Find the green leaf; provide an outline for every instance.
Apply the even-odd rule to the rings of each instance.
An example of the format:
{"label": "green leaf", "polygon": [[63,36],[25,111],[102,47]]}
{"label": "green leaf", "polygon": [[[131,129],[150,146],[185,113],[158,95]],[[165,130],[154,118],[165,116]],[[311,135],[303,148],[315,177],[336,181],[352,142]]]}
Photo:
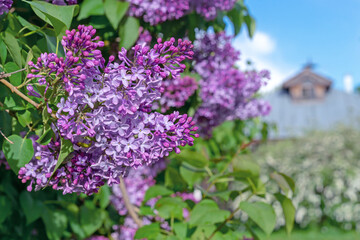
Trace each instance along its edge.
{"label": "green leaf", "polygon": [[165,172],[165,186],[176,191],[180,191],[184,190],[187,186],[187,184],[181,176],[178,171],[178,170],[173,167],[169,166],[168,166]]}
{"label": "green leaf", "polygon": [[120,48],[123,47],[126,49],[128,49],[133,46],[137,39],[138,39],[139,33],[139,27],[140,27],[138,19],[133,17],[127,17],[126,21],[125,21],[124,25],[121,26],[119,30],[120,44],[119,43]]}
{"label": "green leaf", "polygon": [[157,201],[155,205],[155,209],[158,211],[158,215],[163,218],[166,219],[173,218],[171,217],[181,220],[183,219],[183,209],[187,207],[187,205],[185,202],[184,203],[180,197],[164,197],[166,198],[161,198]]}
{"label": "green leaf", "polygon": [[6,196],[0,196],[0,224],[5,221],[6,218],[11,215],[12,211],[12,201]]}
{"label": "green leaf", "polygon": [[37,16],[54,27],[56,34],[58,40],[60,41],[66,30],[70,28],[73,17],[77,14],[79,7],[78,5],[61,6],[40,1],[24,1],[31,5],[32,8]]}
{"label": "green leaf", "polygon": [[7,32],[5,32],[4,35],[3,39],[10,54],[15,63],[21,68],[22,67],[22,63],[21,50],[19,45],[18,42],[14,36]]}
{"label": "green leaf", "polygon": [[182,150],[180,154],[175,156],[175,158],[180,159],[188,163],[193,166],[198,168],[202,168],[208,165],[209,162],[205,155],[202,153],[184,149],[185,150]]}
{"label": "green leaf", "polygon": [[168,196],[174,193],[174,192],[170,190],[163,186],[157,185],[153,185],[155,186],[152,186],[146,191],[145,196],[143,201],[146,202],[151,199],[160,196]]}
{"label": "green leaf", "polygon": [[274,172],[270,174],[270,177],[276,181],[279,186],[284,192],[287,195],[291,189],[293,192],[295,189],[295,184],[292,179],[284,174],[276,172]]}
{"label": "green leaf", "polygon": [[0,57],[2,65],[4,65],[6,61],[7,56],[7,52],[6,45],[1,39],[0,42]]}
{"label": "green leaf", "polygon": [[27,225],[33,222],[42,216],[43,211],[44,209],[44,205],[39,200],[35,199],[33,199],[30,193],[26,191],[22,191],[20,195],[20,203],[23,213],[25,214],[26,220]]}
{"label": "green leaf", "polygon": [[234,161],[234,175],[236,179],[253,178],[255,179],[259,177],[260,171],[260,167],[255,162],[241,158],[236,158]]}
{"label": "green leaf", "polygon": [[153,210],[150,206],[141,206],[139,209],[139,214],[142,215],[156,216],[156,215]]}
{"label": "green leaf", "polygon": [[99,202],[99,204],[100,208],[104,209],[109,205],[110,201],[110,197],[111,193],[109,187],[105,185],[106,186],[101,187],[99,192],[96,194],[95,195],[94,200]]}
{"label": "green leaf", "polygon": [[87,18],[91,16],[97,16],[104,15],[104,5],[102,0],[84,0],[81,4],[80,11],[79,15],[77,19],[79,21],[83,19]]}
{"label": "green leaf", "polygon": [[32,60],[34,56],[33,51],[34,50],[30,49],[27,55],[25,64],[27,69],[29,68],[29,64],[28,66],[29,61],[31,61]]}
{"label": "green leaf", "polygon": [[178,237],[181,239],[185,239],[187,234],[187,224],[183,222],[176,222],[175,224],[174,222],[173,228],[176,235]]}
{"label": "green leaf", "polygon": [[249,37],[252,38],[254,35],[256,27],[256,23],[254,18],[249,15],[245,15],[247,16],[244,16],[244,20],[248,30]]}
{"label": "green leaf", "polygon": [[241,202],[239,208],[248,214],[249,218],[251,218],[268,236],[272,232],[275,226],[276,222],[276,215],[274,210],[272,206],[266,203],[262,202],[248,203],[250,202]]}
{"label": "green leaf", "polygon": [[70,140],[67,140],[63,138],[61,138],[61,147],[57,162],[54,170],[52,174],[56,173],[55,172],[63,162],[69,155],[69,154],[73,152],[73,145]]}
{"label": "green leaf", "polygon": [[[20,72],[13,74],[9,77],[11,85],[17,86],[21,84],[22,82],[22,73]],[[13,62],[9,62],[4,65],[5,71],[6,73],[10,73],[16,71],[20,69],[18,65]]]}
{"label": "green leaf", "polygon": [[202,179],[203,175],[203,173],[196,172],[189,170],[189,169],[182,166],[180,168],[180,173],[183,179],[186,181],[190,188],[192,188],[194,184],[198,182]]}
{"label": "green leaf", "polygon": [[[10,135],[12,131],[11,124],[12,120],[10,115],[5,111],[0,111],[0,130],[5,136],[9,136]],[[2,147],[2,145],[4,141],[6,141],[2,135],[0,135],[0,150]]]}
{"label": "green leaf", "polygon": [[134,237],[134,239],[155,239],[160,233],[160,223],[151,223],[153,224],[146,225],[138,229]]}
{"label": "green leaf", "polygon": [[285,196],[279,193],[278,193],[276,194],[275,195],[276,199],[280,202],[283,210],[285,220],[285,224],[287,232],[289,233],[292,231],[294,224],[296,210],[291,200]]}
{"label": "green leaf", "polygon": [[22,110],[24,111],[20,111],[16,112],[16,115],[21,126],[25,127],[31,123],[32,123],[32,115],[30,111],[28,110]]}
{"label": "green leaf", "polygon": [[211,225],[220,222],[224,221],[226,218],[230,216],[230,212],[228,211],[219,209],[219,208],[216,202],[212,200],[206,199],[199,202],[201,203],[196,204],[190,214],[190,219],[189,223],[190,227],[192,227],[202,225]]}
{"label": "green leaf", "polygon": [[45,225],[47,237],[51,240],[58,240],[62,239],[62,236],[67,226],[67,219],[65,213],[61,211],[57,210],[51,210],[45,207],[42,216],[43,221]]}
{"label": "green leaf", "polygon": [[227,13],[228,16],[232,22],[234,26],[234,34],[235,36],[239,34],[243,21],[243,10],[240,4],[238,3],[236,3],[233,9]]}
{"label": "green leaf", "polygon": [[53,131],[50,127],[46,130],[45,130],[41,136],[36,142],[42,145],[47,145],[51,140],[54,135]]}
{"label": "green leaf", "polygon": [[8,140],[3,143],[2,150],[12,170],[17,174],[18,174],[19,169],[29,162],[32,158],[34,154],[34,148],[33,150],[32,140],[28,139],[24,139],[17,135],[12,135],[7,138],[12,142],[11,144]]}
{"label": "green leaf", "polygon": [[116,0],[105,0],[104,6],[105,10],[105,14],[109,20],[115,30],[117,30],[119,24],[121,20],[124,16],[128,9],[129,5],[129,3],[127,2],[123,2]]}
{"label": "green leaf", "polygon": [[86,206],[82,206],[80,209],[80,222],[83,229],[87,236],[90,236],[100,228],[104,220],[105,215],[103,210],[99,209],[90,209]]}

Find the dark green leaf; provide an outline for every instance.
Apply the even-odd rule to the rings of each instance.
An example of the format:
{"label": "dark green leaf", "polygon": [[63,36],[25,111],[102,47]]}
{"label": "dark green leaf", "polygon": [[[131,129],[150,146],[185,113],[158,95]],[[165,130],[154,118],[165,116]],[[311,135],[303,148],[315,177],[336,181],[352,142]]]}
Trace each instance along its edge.
{"label": "dark green leaf", "polygon": [[8,142],[10,141],[5,141],[3,144],[2,149],[7,160],[12,170],[17,174],[20,168],[24,166],[31,160],[34,154],[34,148],[33,150],[32,140],[28,139],[24,139],[17,135],[12,135],[7,138],[13,143]]}
{"label": "dark green leaf", "polygon": [[200,152],[198,152],[187,150],[183,149],[180,154],[175,156],[175,158],[180,159],[188,163],[193,166],[198,168],[202,168],[208,165],[208,160],[204,154]]}
{"label": "dark green leaf", "polygon": [[40,138],[35,142],[37,142],[42,145],[47,145],[51,140],[54,135],[53,130],[50,128],[48,128],[48,129],[44,131]]}
{"label": "dark green leaf", "polygon": [[[104,5],[102,0],[84,0],[81,4],[80,12],[78,17],[77,20],[79,21],[86,18],[90,16],[97,16],[104,15]],[[116,7],[114,6],[113,6],[114,8]]]}
{"label": "dark green leaf", "polygon": [[7,32],[4,33],[4,37],[3,39],[10,54],[15,63],[21,68],[22,67],[22,63],[21,50],[19,46],[18,42],[14,36]]}
{"label": "dark green leaf", "polygon": [[166,219],[173,218],[171,217],[181,220],[183,219],[183,209],[187,207],[187,205],[185,202],[184,203],[180,197],[164,197],[166,198],[161,198],[157,201],[155,205],[155,209],[158,211],[158,215],[163,218]]}
{"label": "dark green leaf", "polygon": [[236,179],[251,178],[258,178],[260,173],[260,167],[255,162],[241,158],[236,158],[234,161],[234,175]]}
{"label": "dark green leaf", "polygon": [[7,56],[7,52],[6,45],[3,41],[0,40],[0,55],[1,63],[4,65],[6,61]]}
{"label": "dark green leaf", "polygon": [[129,5],[129,3],[127,2],[123,2],[116,0],[105,0],[104,6],[105,10],[105,14],[109,20],[115,30],[117,30],[119,24],[121,20],[124,16],[128,9]]}
{"label": "dark green leaf", "polygon": [[[274,172],[270,174],[270,177],[276,181],[279,186],[284,192],[287,195],[291,189],[293,192],[294,190],[295,185],[291,178],[288,177],[286,175],[285,176],[277,172]],[[286,176],[286,177],[288,178],[285,178],[285,177]]]}
{"label": "dark green leaf", "polygon": [[24,1],[31,5],[32,8],[37,16],[54,27],[58,40],[60,41],[62,36],[65,34],[65,30],[70,29],[73,16],[77,14],[79,8],[78,5],[61,6],[40,1]]}
{"label": "dark green leaf", "polygon": [[244,16],[244,20],[246,24],[248,31],[249,37],[252,38],[254,36],[256,25],[255,19],[249,15],[245,15],[247,16]]}
{"label": "dark green leaf", "polygon": [[69,154],[73,152],[73,146],[70,140],[67,140],[63,138],[61,138],[61,147],[57,162],[54,170],[53,173],[55,173],[55,172],[63,162],[69,155]]}
{"label": "dark green leaf", "polygon": [[189,186],[190,187],[192,188],[195,183],[199,182],[202,178],[203,177],[203,173],[196,172],[189,170],[189,169],[182,166],[180,168],[180,173],[182,177],[187,183]]}
{"label": "dark green leaf", "polygon": [[[11,124],[11,116],[5,111],[0,111],[0,130],[5,136],[9,136],[10,135],[12,131]],[[2,148],[3,141],[6,141],[2,135],[0,135],[0,148]]]}
{"label": "dark green leaf", "polygon": [[24,111],[20,111],[16,112],[16,115],[21,126],[25,127],[30,124],[32,123],[32,115],[30,111],[28,110],[22,110]]}
{"label": "dark green leaf", "polygon": [[12,203],[10,199],[6,196],[0,196],[0,224],[5,221],[6,218],[11,215],[12,209]]}
{"label": "dark green leaf", "polygon": [[160,233],[160,223],[151,223],[153,224],[146,225],[138,229],[134,237],[134,239],[155,239]]}
{"label": "dark green leaf", "polygon": [[119,30],[120,42],[120,48],[123,47],[126,49],[128,49],[133,46],[137,39],[138,39],[139,33],[139,21],[137,18],[131,17],[127,17],[126,21],[125,21],[124,25],[121,26]]}
{"label": "dark green leaf", "polygon": [[30,193],[26,191],[22,191],[20,195],[20,203],[22,210],[25,215],[26,219],[26,223],[29,224],[33,222],[42,216],[43,208],[44,210],[44,205],[39,200],[35,199],[33,199]]}
{"label": "dark green leaf", "polygon": [[99,204],[100,208],[104,209],[109,205],[110,201],[110,195],[111,195],[109,187],[105,185],[106,186],[101,187],[99,192],[95,195],[94,200],[99,202]]}
{"label": "dark green leaf", "polygon": [[190,219],[189,223],[190,227],[202,225],[214,224],[220,222],[224,221],[228,216],[229,218],[230,212],[228,211],[219,209],[219,208],[216,202],[212,200],[206,199],[199,202],[201,203],[196,204],[190,214]]}
{"label": "dark green leaf", "polygon": [[285,196],[279,193],[275,194],[275,196],[281,204],[283,211],[283,212],[285,219],[285,224],[287,232],[289,233],[292,231],[294,224],[296,210],[291,200]]}
{"label": "dark green leaf", "polygon": [[146,191],[145,196],[143,201],[146,202],[151,199],[160,196],[168,196],[174,193],[174,192],[170,190],[163,186],[157,185],[153,185],[155,186],[152,186]]}
{"label": "dark green leaf", "polygon": [[180,191],[184,190],[187,186],[187,184],[181,176],[178,171],[178,170],[173,167],[169,166],[168,166],[165,172],[165,186],[176,191]]}
{"label": "dark green leaf", "polygon": [[250,218],[268,235],[272,232],[275,226],[276,222],[276,215],[274,210],[272,206],[266,203],[262,202],[257,202],[253,203],[247,202],[241,202],[239,208],[240,206],[240,209],[247,213],[249,217]]}
{"label": "dark green leaf", "polygon": [[47,237],[51,240],[58,240],[62,239],[62,236],[67,226],[67,219],[65,213],[61,211],[57,210],[51,210],[47,208],[44,208],[42,216],[43,221],[45,225]]}
{"label": "dark green leaf", "polygon": [[187,224],[183,222],[176,222],[173,227],[174,229],[174,231],[177,237],[179,237],[181,239],[185,239],[187,234]]}
{"label": "dark green leaf", "polygon": [[99,209],[90,209],[86,206],[82,206],[80,209],[80,222],[83,229],[87,236],[91,236],[98,228],[100,228],[104,220],[105,214],[103,210]]}

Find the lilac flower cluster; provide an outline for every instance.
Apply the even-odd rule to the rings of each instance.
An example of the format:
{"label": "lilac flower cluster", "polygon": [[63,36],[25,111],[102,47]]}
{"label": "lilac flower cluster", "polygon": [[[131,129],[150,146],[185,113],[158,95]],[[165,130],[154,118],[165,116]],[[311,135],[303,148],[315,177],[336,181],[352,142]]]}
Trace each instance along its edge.
{"label": "lilac flower cluster", "polygon": [[44,1],[49,2],[56,5],[73,5],[77,4],[77,0],[46,0]]}
{"label": "lilac flower cluster", "polygon": [[207,21],[212,20],[216,18],[218,10],[219,11],[227,11],[231,10],[234,6],[236,2],[236,0],[197,0],[195,1],[190,1],[190,3],[191,9],[195,10],[198,14],[204,16]]}
{"label": "lilac flower cluster", "polygon": [[231,46],[231,38],[224,35],[224,33],[214,34],[201,33],[199,38],[195,43],[195,48],[196,56],[194,70],[203,78],[200,82],[200,96],[203,101],[202,105],[198,108],[194,117],[200,129],[200,133],[204,136],[210,136],[213,128],[228,120],[232,120],[239,119],[243,120],[268,114],[271,108],[268,103],[254,97],[254,94],[266,83],[265,79],[269,79],[269,71],[263,71],[258,72],[254,71],[243,72],[233,67],[238,57],[239,53]]}
{"label": "lilac flower cluster", "polygon": [[179,108],[185,105],[185,103],[189,98],[197,90],[198,86],[197,82],[194,78],[187,76],[179,77],[175,79],[171,80],[164,81],[162,85],[163,89],[164,89],[161,97],[158,102],[161,112],[166,112],[172,107]]}
{"label": "lilac flower cluster", "polygon": [[149,46],[152,40],[152,37],[149,31],[144,29],[145,28],[141,27],[139,29],[139,36],[137,42],[136,40],[136,45],[147,46]]}
{"label": "lilac flower cluster", "polygon": [[209,77],[215,72],[221,70],[227,70],[233,67],[235,63],[239,60],[240,52],[234,49],[231,43],[231,36],[227,36],[225,32],[221,32],[216,34],[212,34],[201,31],[197,33],[197,39],[194,43],[194,52],[195,50],[194,59],[195,64],[194,68],[197,73],[203,77]]}
{"label": "lilac flower cluster", "polygon": [[0,0],[0,16],[9,11],[13,3],[13,1],[11,0]]}
{"label": "lilac flower cluster", "polygon": [[[32,68],[28,78],[37,80],[39,84],[46,86],[45,93],[49,89],[63,91],[64,96],[57,104],[57,109],[56,113],[57,121],[54,127],[59,131],[60,137],[70,140],[73,144],[74,152],[68,161],[59,168],[50,180],[60,148],[59,140],[52,141],[49,145],[38,147],[37,156],[40,160],[34,159],[19,171],[19,177],[25,181],[30,181],[29,191],[35,183],[35,191],[49,184],[65,193],[80,192],[91,194],[98,191],[98,187],[106,182],[110,185],[119,182],[119,177],[125,174],[128,167],[137,168],[143,165],[149,165],[168,155],[171,151],[180,152],[179,146],[193,145],[194,138],[199,136],[193,132],[198,130],[192,118],[175,112],[168,115],[157,113],[151,113],[152,103],[160,98],[163,80],[177,77],[186,67],[181,62],[187,59],[191,59],[193,54],[191,42],[179,39],[176,44],[174,39],[163,42],[160,38],[152,49],[147,46],[136,45],[132,49],[130,57],[124,48],[119,53],[119,62],[114,62],[115,58],[111,56],[107,66],[99,48],[105,44],[95,37],[96,29],[80,25],[77,30],[67,31],[62,41],[66,57],[62,58],[53,53],[49,54],[42,54],[36,63],[28,63]],[[46,102],[46,98],[29,85],[29,94],[42,98]],[[47,104],[48,112],[52,111]]]}
{"label": "lilac flower cluster", "polygon": [[189,10],[189,1],[167,0],[127,0],[130,4],[128,12],[129,16],[139,17],[143,17],[144,21],[150,23],[151,25],[155,25],[159,23],[164,22],[168,20],[178,19],[185,15]]}
{"label": "lilac flower cluster", "polygon": [[178,19],[194,11],[209,21],[215,19],[217,15],[218,11],[230,11],[234,6],[237,0],[183,0],[179,1],[175,0],[126,0],[131,4],[127,13],[131,16],[138,17],[142,17],[144,21],[154,25],[170,20]]}

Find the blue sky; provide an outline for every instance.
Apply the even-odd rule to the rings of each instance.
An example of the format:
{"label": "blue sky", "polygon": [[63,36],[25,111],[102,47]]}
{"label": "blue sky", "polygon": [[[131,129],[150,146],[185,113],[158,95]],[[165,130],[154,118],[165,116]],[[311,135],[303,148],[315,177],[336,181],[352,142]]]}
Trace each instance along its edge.
{"label": "blue sky", "polygon": [[344,89],[343,79],[345,75],[351,75],[355,86],[360,85],[360,1],[354,0],[337,1],[333,0],[247,0],[246,2],[257,23],[256,33],[253,39],[249,39],[244,27],[241,34],[237,36],[233,43],[242,53],[242,60],[252,59],[257,69],[268,68],[272,73],[272,79],[267,89],[272,89],[288,78],[300,71],[304,64],[310,60],[316,64],[315,71],[332,79],[334,88],[339,89]]}

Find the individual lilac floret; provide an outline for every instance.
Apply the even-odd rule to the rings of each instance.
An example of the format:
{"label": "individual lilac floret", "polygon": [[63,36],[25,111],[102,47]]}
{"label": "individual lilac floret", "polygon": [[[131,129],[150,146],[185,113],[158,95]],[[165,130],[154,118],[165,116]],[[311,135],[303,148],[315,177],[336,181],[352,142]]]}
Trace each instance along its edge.
{"label": "individual lilac floret", "polygon": [[0,16],[9,11],[13,3],[13,1],[11,0],[0,0]]}
{"label": "individual lilac floret", "polygon": [[159,101],[159,107],[161,112],[165,112],[172,107],[179,108],[185,105],[185,103],[194,93],[198,87],[196,80],[194,78],[187,76],[183,77],[179,77],[173,80],[164,81],[162,85],[164,91]]}
{"label": "individual lilac floret", "polygon": [[178,19],[185,15],[189,10],[189,1],[167,0],[127,0],[130,4],[128,12],[129,16],[142,17],[144,21],[154,25],[170,20]]}
{"label": "individual lilac floret", "polygon": [[237,60],[239,60],[240,52],[234,49],[231,43],[231,36],[228,36],[223,32],[215,34],[203,32],[198,32],[197,39],[194,43],[194,56],[195,65],[194,67],[195,71],[203,77],[207,77],[211,75],[218,70],[225,70],[229,69],[233,67]]}
{"label": "individual lilac floret", "polygon": [[227,11],[231,10],[234,6],[237,0],[190,0],[190,5],[192,10],[194,10],[199,14],[205,17],[206,20],[212,20],[216,18],[218,10],[219,11]]}

